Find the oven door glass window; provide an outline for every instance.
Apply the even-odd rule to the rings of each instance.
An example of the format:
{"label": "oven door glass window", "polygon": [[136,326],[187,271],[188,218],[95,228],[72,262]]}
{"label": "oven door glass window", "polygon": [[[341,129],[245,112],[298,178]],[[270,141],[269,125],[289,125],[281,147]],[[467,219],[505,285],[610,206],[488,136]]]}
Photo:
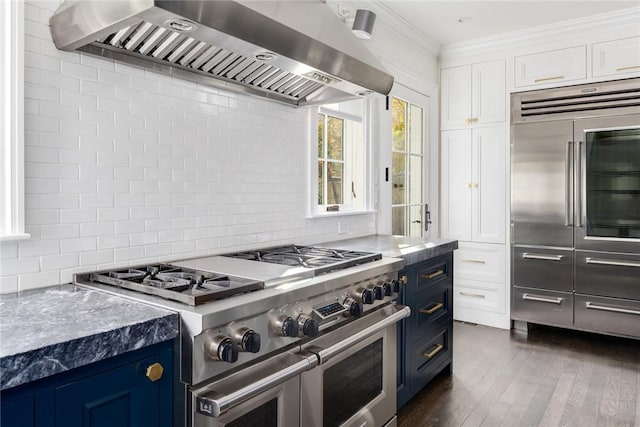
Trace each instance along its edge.
{"label": "oven door glass window", "polygon": [[323,376],[323,427],[332,427],[340,425],[383,392],[383,342],[382,338],[373,343],[324,371]]}
{"label": "oven door glass window", "polygon": [[586,181],[585,191],[586,201],[586,219],[587,235],[594,237],[625,238],[640,238],[640,128],[614,129],[587,132],[586,137],[585,169]]}
{"label": "oven door glass window", "polygon": [[275,398],[254,409],[242,416],[226,424],[226,427],[278,427],[278,399]]}

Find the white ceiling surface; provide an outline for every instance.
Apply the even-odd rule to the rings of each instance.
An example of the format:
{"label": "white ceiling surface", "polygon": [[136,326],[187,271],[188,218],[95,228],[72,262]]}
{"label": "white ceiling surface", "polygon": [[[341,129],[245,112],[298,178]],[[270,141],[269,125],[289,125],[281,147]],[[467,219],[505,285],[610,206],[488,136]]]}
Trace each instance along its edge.
{"label": "white ceiling surface", "polygon": [[[508,33],[561,22],[640,6],[640,0],[632,1],[579,1],[575,0],[555,1],[510,0],[498,1],[489,1],[477,0],[473,1],[399,0],[380,0],[375,3],[422,33],[442,47],[474,39],[495,36],[501,33]],[[462,23],[458,22],[462,18]]]}

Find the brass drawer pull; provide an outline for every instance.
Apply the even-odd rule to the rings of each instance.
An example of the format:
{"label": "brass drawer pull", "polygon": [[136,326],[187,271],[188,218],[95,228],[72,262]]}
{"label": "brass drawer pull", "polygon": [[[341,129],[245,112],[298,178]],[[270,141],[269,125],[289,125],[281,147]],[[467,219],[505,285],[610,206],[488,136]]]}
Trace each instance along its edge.
{"label": "brass drawer pull", "polygon": [[163,366],[159,363],[155,363],[153,364],[148,366],[146,372],[146,376],[150,381],[154,382],[159,380],[162,376],[164,371]]}
{"label": "brass drawer pull", "polygon": [[471,293],[460,291],[459,294],[463,296],[473,297],[478,298],[482,298],[482,299],[486,298],[485,295],[481,294]]}
{"label": "brass drawer pull", "polygon": [[433,357],[438,353],[444,348],[443,345],[439,344],[435,344],[435,348],[429,352],[423,353],[423,355],[424,357],[429,359]]}
{"label": "brass drawer pull", "polygon": [[605,311],[620,313],[638,315],[640,315],[640,311],[636,310],[616,307],[604,306],[598,305],[591,302],[585,302],[586,309],[591,309]]}
{"label": "brass drawer pull", "polygon": [[485,260],[467,259],[460,259],[461,262],[473,263],[482,264],[486,264],[486,262]]}
{"label": "brass drawer pull", "polygon": [[640,65],[636,65],[634,66],[629,66],[616,68],[616,70],[617,72],[629,70],[636,69],[640,69]]}
{"label": "brass drawer pull", "polygon": [[423,314],[431,314],[443,308],[443,304],[441,303],[437,303],[431,308],[427,309],[425,308],[419,309],[419,312]]}
{"label": "brass drawer pull", "polygon": [[438,270],[434,272],[435,273],[421,275],[420,278],[429,280],[440,276],[444,274],[444,270]]}
{"label": "brass drawer pull", "polygon": [[541,78],[535,79],[534,82],[537,83],[547,81],[563,79],[566,77],[563,75],[560,76],[556,76]]}
{"label": "brass drawer pull", "polygon": [[564,299],[565,298],[558,297],[556,298],[539,296],[531,294],[525,293],[524,293],[522,297],[523,300],[537,301],[540,302],[551,303],[561,305]]}

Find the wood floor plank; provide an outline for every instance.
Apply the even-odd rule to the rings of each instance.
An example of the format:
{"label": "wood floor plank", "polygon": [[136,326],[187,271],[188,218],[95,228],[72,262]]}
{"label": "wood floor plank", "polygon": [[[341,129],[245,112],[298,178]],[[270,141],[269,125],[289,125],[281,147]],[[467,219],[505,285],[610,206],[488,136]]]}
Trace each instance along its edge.
{"label": "wood floor plank", "polygon": [[454,328],[454,355],[452,376],[438,376],[398,412],[399,427],[526,427],[550,427],[559,426],[578,427],[623,426],[640,427],[640,341],[598,335],[545,327],[538,328],[527,335],[455,321]]}

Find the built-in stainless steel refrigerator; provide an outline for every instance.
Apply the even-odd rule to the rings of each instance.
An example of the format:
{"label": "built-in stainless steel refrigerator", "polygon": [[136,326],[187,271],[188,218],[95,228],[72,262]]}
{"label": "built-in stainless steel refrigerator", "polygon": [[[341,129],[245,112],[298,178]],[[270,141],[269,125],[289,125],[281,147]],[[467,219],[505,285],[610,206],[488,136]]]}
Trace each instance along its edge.
{"label": "built-in stainless steel refrigerator", "polygon": [[530,322],[640,338],[640,78],[511,94],[511,193],[512,319],[519,322]]}

